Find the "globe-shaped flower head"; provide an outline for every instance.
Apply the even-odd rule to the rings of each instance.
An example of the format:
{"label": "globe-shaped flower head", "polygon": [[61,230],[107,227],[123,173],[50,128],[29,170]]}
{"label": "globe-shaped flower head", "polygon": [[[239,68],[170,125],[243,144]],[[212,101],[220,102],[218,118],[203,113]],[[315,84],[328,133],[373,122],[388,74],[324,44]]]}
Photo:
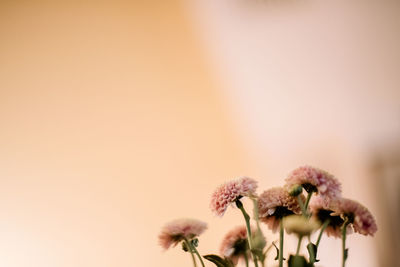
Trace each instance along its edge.
{"label": "globe-shaped flower head", "polygon": [[257,188],[257,181],[251,178],[245,177],[241,177],[241,178],[227,182],[221,185],[216,189],[212,195],[211,200],[210,207],[213,213],[218,216],[223,216],[229,205],[235,202],[242,197],[246,196],[251,197],[255,196],[255,192]]}
{"label": "globe-shaped flower head", "polygon": [[323,170],[309,166],[303,166],[298,168],[291,172],[289,176],[285,179],[286,183],[286,188],[289,190],[296,186],[301,186],[308,192],[314,192],[320,196],[326,203],[341,196],[341,184],[334,176],[327,172]]}
{"label": "globe-shaped flower head", "polygon": [[178,219],[168,223],[163,227],[159,236],[159,243],[166,251],[171,245],[175,246],[181,241],[185,240],[190,240],[198,236],[204,232],[207,228],[207,223],[194,219]]}
{"label": "globe-shaped flower head", "polygon": [[[298,202],[296,197],[290,195],[286,189],[282,187],[276,187],[265,191],[260,195],[258,199],[258,203],[259,217],[261,221],[267,224],[270,229],[275,233],[279,227],[279,224],[282,219],[283,218],[289,215],[297,214],[301,214],[301,209]],[[302,194],[301,196],[304,202],[304,197]]]}
{"label": "globe-shaped flower head", "polygon": [[367,208],[358,202],[350,199],[342,198],[337,201],[337,209],[336,213],[340,215],[343,219],[348,221],[356,233],[364,235],[369,235],[373,236],[377,230],[377,225],[373,216]]}

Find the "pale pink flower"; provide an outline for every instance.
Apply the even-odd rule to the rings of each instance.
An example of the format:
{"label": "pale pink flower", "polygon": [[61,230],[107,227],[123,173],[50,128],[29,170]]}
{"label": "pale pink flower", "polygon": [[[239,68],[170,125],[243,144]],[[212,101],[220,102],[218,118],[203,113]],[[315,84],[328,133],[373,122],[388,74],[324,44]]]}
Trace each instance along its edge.
{"label": "pale pink flower", "polygon": [[347,218],[350,222],[355,232],[365,235],[369,235],[373,236],[377,230],[377,225],[373,216],[367,208],[362,205],[358,202],[350,199],[342,198],[338,200],[337,213],[341,215],[343,218]]}
{"label": "pale pink flower", "polygon": [[159,236],[159,243],[166,251],[171,245],[175,246],[181,241],[186,239],[190,240],[198,236],[204,232],[207,228],[207,223],[194,219],[178,219],[168,223],[163,227]]}
{"label": "pale pink flower", "polygon": [[285,179],[286,183],[286,187],[289,191],[294,185],[301,185],[307,192],[314,191],[320,196],[321,196],[326,203],[329,203],[329,201],[341,196],[341,184],[334,176],[323,170],[309,166],[302,166],[292,171],[290,175]]}
{"label": "pale pink flower", "polygon": [[311,211],[314,217],[323,223],[329,218],[329,224],[325,231],[328,236],[341,237],[342,226],[346,217],[350,223],[347,228],[347,233],[349,234],[353,232],[353,231],[365,235],[369,235],[373,236],[377,230],[377,226],[374,218],[367,208],[353,200],[343,198],[339,198],[328,203],[322,199],[317,197],[311,201],[310,206]]}
{"label": "pale pink flower", "polygon": [[[280,220],[284,217],[289,215],[301,213],[301,209],[298,202],[296,197],[290,196],[288,192],[285,188],[281,187],[276,187],[265,191],[259,196],[258,201],[258,205],[259,217],[261,221],[267,224],[270,229],[275,233],[279,227]],[[305,196],[301,195],[303,202]]]}
{"label": "pale pink flower", "polygon": [[220,254],[225,257],[229,258],[236,265],[240,258],[244,257],[245,253],[249,253],[248,248],[247,234],[247,230],[245,226],[237,226],[227,233],[223,239],[220,248]]}
{"label": "pale pink flower", "polygon": [[222,217],[229,205],[244,196],[255,196],[255,192],[257,188],[257,181],[251,178],[246,177],[242,177],[236,180],[233,180],[221,185],[216,189],[212,195],[211,200],[210,207],[213,213]]}
{"label": "pale pink flower", "polygon": [[[337,237],[341,237],[341,228],[344,222],[342,218],[338,213],[338,200],[333,200],[328,203],[321,198],[317,196],[312,199],[310,203],[310,209],[313,217],[317,220],[323,225],[328,219],[329,222],[324,232],[329,236]],[[348,233],[351,233],[351,228],[352,227],[348,226]]]}

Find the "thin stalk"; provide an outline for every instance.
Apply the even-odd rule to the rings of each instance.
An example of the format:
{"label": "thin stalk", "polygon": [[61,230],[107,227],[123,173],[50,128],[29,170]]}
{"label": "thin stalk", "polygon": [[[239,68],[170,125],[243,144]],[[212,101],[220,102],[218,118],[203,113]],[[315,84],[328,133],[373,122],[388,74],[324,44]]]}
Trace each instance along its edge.
{"label": "thin stalk", "polygon": [[281,218],[280,223],[280,236],[279,253],[279,267],[283,267],[283,250],[284,234],[283,221]]}
{"label": "thin stalk", "polygon": [[304,207],[307,213],[308,206],[313,193],[313,191],[312,191],[308,193],[307,198],[305,203],[305,207]]}
{"label": "thin stalk", "polygon": [[[329,224],[330,221],[331,220],[327,219],[322,226],[317,239],[316,244],[315,243],[316,249],[315,254],[318,250],[318,249],[322,236],[323,233]],[[316,260],[316,256],[318,255],[315,255],[312,258],[310,255],[310,264],[314,264]]]}
{"label": "thin stalk", "polygon": [[302,235],[300,236],[299,237],[298,243],[296,251],[296,256],[300,255],[299,254],[300,249],[303,236]]}
{"label": "thin stalk", "polygon": [[186,238],[184,241],[187,246],[188,249],[191,255],[193,262],[194,267],[197,267],[197,265],[194,254],[193,255],[192,246],[191,247],[190,243]]}
{"label": "thin stalk", "polygon": [[[263,251],[266,245],[266,242],[265,237],[262,231],[260,226],[260,222],[258,206],[258,202],[257,198],[253,197],[252,196],[253,206],[253,217],[256,222],[257,230],[256,236],[259,238],[257,241],[258,241],[257,248],[254,248],[262,251]],[[265,263],[265,254],[262,255],[264,256],[258,256],[258,261],[261,263],[262,267],[264,267]],[[260,240],[261,237],[263,239],[261,240]],[[262,242],[262,244],[259,243]]]}
{"label": "thin stalk", "polygon": [[322,237],[322,235],[325,230],[329,224],[330,220],[328,220],[330,219],[326,220],[322,226],[319,234],[317,239],[316,246],[318,248],[320,242]]}
{"label": "thin stalk", "polygon": [[342,227],[342,267],[345,267],[345,262],[347,258],[346,244],[346,234],[348,222],[346,219]]}
{"label": "thin stalk", "polygon": [[252,253],[252,257],[255,265],[255,267],[258,267],[257,257],[253,252],[252,241],[252,237],[250,225],[250,217],[245,210],[240,200],[236,200],[236,205],[241,211],[244,217],[246,224],[247,233],[248,239],[249,248]]}
{"label": "thin stalk", "polygon": [[305,206],[301,198],[301,195],[298,195],[297,198],[299,205],[302,211],[302,215],[306,217],[307,216],[307,212],[306,211]]}
{"label": "thin stalk", "polygon": [[205,267],[205,265],[203,261],[201,256],[198,251],[194,245],[191,245],[192,248],[195,253],[199,259],[202,266],[203,267]]}
{"label": "thin stalk", "polygon": [[244,258],[246,267],[249,267],[249,263],[247,254],[247,250],[244,254]]}

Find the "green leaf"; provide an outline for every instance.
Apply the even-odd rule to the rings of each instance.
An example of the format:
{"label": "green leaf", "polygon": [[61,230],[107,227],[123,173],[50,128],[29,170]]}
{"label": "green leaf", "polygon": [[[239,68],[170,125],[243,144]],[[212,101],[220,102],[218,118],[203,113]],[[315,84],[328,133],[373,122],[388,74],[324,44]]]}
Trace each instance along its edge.
{"label": "green leaf", "polygon": [[304,256],[298,256],[290,255],[289,259],[288,264],[289,267],[308,267],[313,265],[309,265]]}
{"label": "green leaf", "polygon": [[[275,260],[279,260],[279,254],[280,252],[278,248],[273,241],[272,243],[276,250],[277,254],[275,258],[273,259]],[[286,260],[284,257],[283,260]]]}
{"label": "green leaf", "polygon": [[275,260],[279,260],[279,250],[277,246],[276,246],[274,242],[272,242],[272,243],[276,250],[276,254],[277,253],[275,258],[273,259]]}
{"label": "green leaf", "polygon": [[320,260],[316,259],[317,253],[317,246],[314,244],[310,242],[307,246],[307,249],[309,253],[309,261],[312,263],[317,262]]}
{"label": "green leaf", "polygon": [[212,254],[208,255],[205,255],[202,257],[212,262],[218,267],[234,267],[234,266],[231,260],[227,259],[228,258],[223,258],[217,255]]}

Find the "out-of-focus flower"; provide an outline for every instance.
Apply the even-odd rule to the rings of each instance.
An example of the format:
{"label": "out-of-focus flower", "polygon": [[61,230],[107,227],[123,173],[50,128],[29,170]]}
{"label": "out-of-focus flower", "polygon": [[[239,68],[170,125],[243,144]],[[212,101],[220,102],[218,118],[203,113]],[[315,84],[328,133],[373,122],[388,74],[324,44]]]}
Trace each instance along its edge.
{"label": "out-of-focus flower", "polygon": [[368,209],[356,201],[344,198],[339,198],[329,203],[318,197],[315,197],[310,204],[310,208],[314,218],[323,223],[329,220],[329,223],[325,231],[328,236],[341,237],[341,229],[345,221],[348,220],[347,232],[349,235],[353,231],[365,235],[369,235],[373,236],[377,230],[377,226],[374,218]]}
{"label": "out-of-focus flower", "polygon": [[175,246],[181,241],[185,239],[190,240],[198,236],[204,232],[207,228],[207,224],[199,220],[193,219],[178,219],[168,223],[163,227],[159,236],[159,243],[166,251],[171,245]]}
{"label": "out-of-focus flower", "polygon": [[230,181],[221,185],[216,189],[212,195],[211,200],[210,207],[213,213],[222,217],[229,205],[244,196],[254,196],[257,188],[257,181],[251,178],[245,177],[238,178],[240,179]]}
{"label": "out-of-focus flower", "polygon": [[301,185],[308,193],[312,191],[317,193],[327,203],[341,196],[341,184],[334,176],[323,170],[309,166],[303,166],[298,168],[291,172],[289,176],[285,179],[286,183],[286,187],[289,191],[297,185]]}
{"label": "out-of-focus flower", "polygon": [[292,215],[285,217],[283,220],[283,225],[286,231],[290,234],[290,233],[294,233],[300,236],[307,236],[314,232],[315,231],[320,227],[320,224],[313,218],[309,219],[303,216],[299,215]]}
{"label": "out-of-focus flower", "polygon": [[358,202],[350,199],[342,198],[337,201],[337,209],[336,213],[340,215],[344,220],[348,220],[352,226],[355,232],[364,235],[369,235],[373,236],[377,230],[377,225],[373,216],[367,208],[362,205]]}
{"label": "out-of-focus flower", "polygon": [[248,245],[247,236],[247,230],[245,226],[237,226],[227,233],[224,237],[220,247],[220,252],[223,256],[229,258],[236,265],[240,259],[246,255],[250,258],[250,253]]}
{"label": "out-of-focus flower", "polygon": [[[341,237],[341,228],[344,222],[344,220],[337,214],[338,208],[338,200],[333,200],[327,204],[322,198],[317,196],[311,200],[310,208],[313,218],[317,220],[322,224],[326,223],[329,219],[329,222],[324,232],[329,236],[337,237]],[[351,233],[351,228],[352,227],[348,226],[348,233]]]}
{"label": "out-of-focus flower", "polygon": [[[276,187],[265,191],[260,195],[258,199],[258,203],[259,217],[261,221],[267,224],[270,229],[274,232],[276,232],[279,226],[280,220],[284,217],[289,215],[301,213],[301,209],[297,200],[296,197],[290,196],[288,192],[285,188],[280,187]],[[303,198],[305,196],[300,196]]]}

